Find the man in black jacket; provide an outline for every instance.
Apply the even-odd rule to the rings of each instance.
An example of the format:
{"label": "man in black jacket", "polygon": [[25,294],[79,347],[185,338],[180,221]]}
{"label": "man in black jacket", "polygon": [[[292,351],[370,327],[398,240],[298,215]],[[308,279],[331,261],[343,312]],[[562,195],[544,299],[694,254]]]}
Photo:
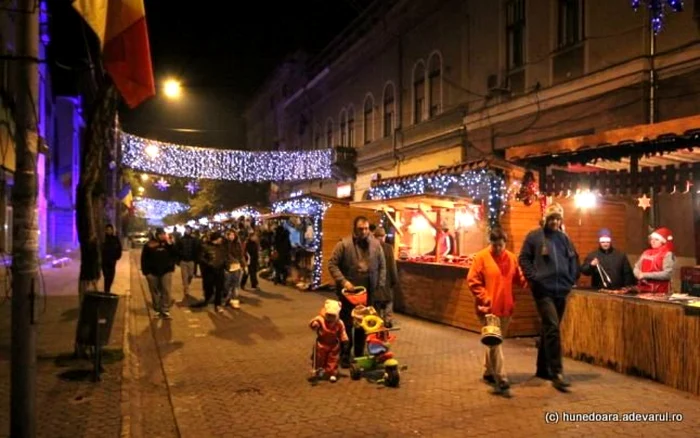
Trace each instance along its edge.
{"label": "man in black jacket", "polygon": [[195,275],[195,262],[199,256],[200,244],[199,240],[192,236],[192,229],[190,226],[186,226],[184,235],[177,242],[177,248],[180,264],[180,268],[184,292],[184,296],[183,299],[186,299],[189,294],[189,287]]}
{"label": "man in black jacket", "polygon": [[571,385],[563,375],[559,325],[564,315],[567,296],[577,281],[579,274],[579,266],[578,255],[573,244],[562,230],[563,208],[555,203],[546,207],[544,225],[528,234],[523,244],[519,257],[519,263],[524,274],[530,285],[541,320],[541,334],[538,349],[536,377],[551,380],[554,387],[561,390]]}
{"label": "man in black jacket", "polygon": [[386,274],[385,287],[381,290],[376,291],[374,297],[374,305],[381,317],[384,321],[387,328],[392,328],[393,324],[392,320],[393,314],[393,303],[395,291],[398,286],[398,274],[397,267],[394,255],[394,246],[386,242],[386,230],[382,227],[377,227],[373,233],[375,238],[380,241],[384,254],[386,269]]}
{"label": "man in black jacket", "polygon": [[141,262],[141,270],[147,279],[153,302],[154,309],[162,319],[171,319],[169,311],[171,304],[171,294],[172,276],[177,258],[177,252],[170,238],[165,232],[163,228],[157,228],[155,235],[144,247],[142,251]]}
{"label": "man in black jacket", "polygon": [[612,245],[612,236],[610,230],[606,229],[602,229],[599,233],[599,248],[588,255],[581,266],[581,273],[591,277],[591,283],[593,288],[598,289],[603,289],[617,290],[629,286],[634,286],[636,282],[631,265],[625,253],[615,249]]}
{"label": "man in black jacket", "polygon": [[104,293],[111,293],[111,287],[115,278],[117,261],[122,257],[122,246],[119,238],[115,233],[114,226],[108,223],[105,227],[105,235],[101,253],[102,271],[104,279]]}

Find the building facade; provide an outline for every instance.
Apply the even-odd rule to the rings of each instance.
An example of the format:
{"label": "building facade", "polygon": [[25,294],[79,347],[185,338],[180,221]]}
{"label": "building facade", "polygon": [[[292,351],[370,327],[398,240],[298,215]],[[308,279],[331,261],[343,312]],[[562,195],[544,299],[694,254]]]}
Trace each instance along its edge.
{"label": "building facade", "polygon": [[[437,2],[422,0],[376,2],[317,57],[309,60],[289,81],[269,80],[252,102],[247,116],[249,148],[269,148],[271,135],[292,149],[308,149],[342,145],[358,148],[357,173],[351,197],[362,200],[373,179],[400,176],[485,157],[503,157],[507,148],[607,131],[611,129],[678,118],[698,114],[700,66],[700,42],[697,19],[700,14],[700,1],[685,1],[685,12],[666,14],[663,29],[653,38],[646,7],[634,12],[629,1],[544,0],[448,0]],[[660,195],[656,221],[680,231],[686,229],[692,214],[675,217]],[[282,195],[307,189],[334,195],[338,181],[320,181],[306,184],[287,184],[278,189]],[[287,88],[287,99],[263,112],[262,107],[283,83]],[[641,253],[646,230],[631,230],[627,241],[635,243],[628,253]],[[681,256],[693,257],[692,243],[676,245]],[[275,132],[260,121],[274,117]]]}

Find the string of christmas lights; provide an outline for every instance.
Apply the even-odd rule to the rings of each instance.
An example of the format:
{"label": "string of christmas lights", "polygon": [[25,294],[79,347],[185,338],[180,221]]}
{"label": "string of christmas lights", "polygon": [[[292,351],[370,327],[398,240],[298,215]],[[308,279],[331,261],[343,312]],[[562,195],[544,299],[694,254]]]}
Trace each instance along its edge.
{"label": "string of christmas lights", "polygon": [[302,151],[277,151],[255,152],[195,147],[166,143],[139,137],[122,132],[120,136],[122,152],[122,164],[126,167],[139,171],[182,178],[226,180],[246,182],[279,181],[293,181],[331,178],[333,149]]}
{"label": "string of christmas lights", "polygon": [[320,286],[322,273],[323,261],[323,253],[322,248],[323,232],[322,221],[327,209],[331,207],[332,204],[307,196],[274,202],[272,206],[272,212],[276,214],[281,213],[293,214],[303,216],[307,216],[311,218],[314,235],[311,247],[309,249],[313,250],[315,254],[312,276],[311,290]]}
{"label": "string of christmas lights", "polygon": [[149,198],[135,197],[133,203],[137,214],[147,219],[161,219],[167,216],[179,213],[188,209],[189,209],[189,205],[183,203],[171,201],[166,201]]}
{"label": "string of christmas lights", "polygon": [[252,207],[248,206],[244,206],[233,210],[230,213],[230,217],[236,219],[240,218],[241,216],[250,217],[256,219],[260,217],[261,213],[256,209]]}
{"label": "string of christmas lights", "polygon": [[498,224],[501,215],[505,213],[507,207],[508,193],[503,177],[491,170],[482,169],[477,171],[467,171],[460,174],[429,176],[421,176],[396,182],[381,183],[369,189],[369,196],[371,200],[378,200],[389,199],[407,196],[429,194],[447,195],[449,193],[456,193],[476,201],[484,201],[487,205],[489,224],[492,227]]}
{"label": "string of christmas lights", "polygon": [[667,8],[672,12],[682,12],[684,6],[682,0],[631,0],[631,5],[636,12],[642,4],[646,4],[650,12],[652,29],[656,35],[662,30]]}

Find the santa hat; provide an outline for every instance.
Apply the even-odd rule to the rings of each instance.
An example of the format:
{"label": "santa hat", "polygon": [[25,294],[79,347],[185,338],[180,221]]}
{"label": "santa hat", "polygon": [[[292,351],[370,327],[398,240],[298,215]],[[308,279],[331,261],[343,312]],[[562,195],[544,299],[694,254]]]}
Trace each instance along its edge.
{"label": "santa hat", "polygon": [[608,243],[612,242],[612,234],[610,230],[606,228],[604,228],[599,231],[598,236],[600,244],[601,243]]}
{"label": "santa hat", "polygon": [[338,316],[341,309],[341,304],[340,302],[336,300],[328,299],[327,301],[326,299],[324,306],[324,310],[326,315],[333,315]]}
{"label": "santa hat", "polygon": [[545,219],[551,217],[549,216],[558,215],[563,219],[564,215],[564,211],[563,207],[559,204],[557,203],[553,203],[548,205],[545,209],[544,214]]}
{"label": "santa hat", "polygon": [[662,241],[664,243],[672,243],[673,239],[672,233],[669,229],[665,227],[661,227],[652,232],[649,237],[651,238],[655,238]]}

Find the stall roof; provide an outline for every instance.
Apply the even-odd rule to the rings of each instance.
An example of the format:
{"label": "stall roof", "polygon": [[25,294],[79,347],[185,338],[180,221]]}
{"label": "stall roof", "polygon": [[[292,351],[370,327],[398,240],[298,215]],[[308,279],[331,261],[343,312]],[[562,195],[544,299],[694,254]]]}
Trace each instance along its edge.
{"label": "stall roof", "polygon": [[474,170],[489,169],[510,170],[516,167],[514,165],[498,158],[493,157],[491,158],[466,162],[451,166],[441,167],[433,170],[384,179],[379,179],[372,182],[372,188],[380,185],[396,183],[420,177],[430,177],[442,175],[452,175]]}
{"label": "stall roof", "polygon": [[417,209],[422,208],[426,210],[433,207],[446,208],[455,208],[456,205],[471,203],[471,199],[467,198],[429,194],[423,195],[414,195],[402,197],[380,200],[359,201],[351,204],[356,207],[376,210],[389,211],[413,209]]}
{"label": "stall roof", "polygon": [[601,132],[594,134],[513,147],[506,150],[506,159],[519,164],[542,165],[566,165],[577,164],[594,166],[601,169],[612,170],[628,169],[631,156],[639,156],[639,167],[651,167],[700,162],[700,114],[653,124],[644,124]]}

